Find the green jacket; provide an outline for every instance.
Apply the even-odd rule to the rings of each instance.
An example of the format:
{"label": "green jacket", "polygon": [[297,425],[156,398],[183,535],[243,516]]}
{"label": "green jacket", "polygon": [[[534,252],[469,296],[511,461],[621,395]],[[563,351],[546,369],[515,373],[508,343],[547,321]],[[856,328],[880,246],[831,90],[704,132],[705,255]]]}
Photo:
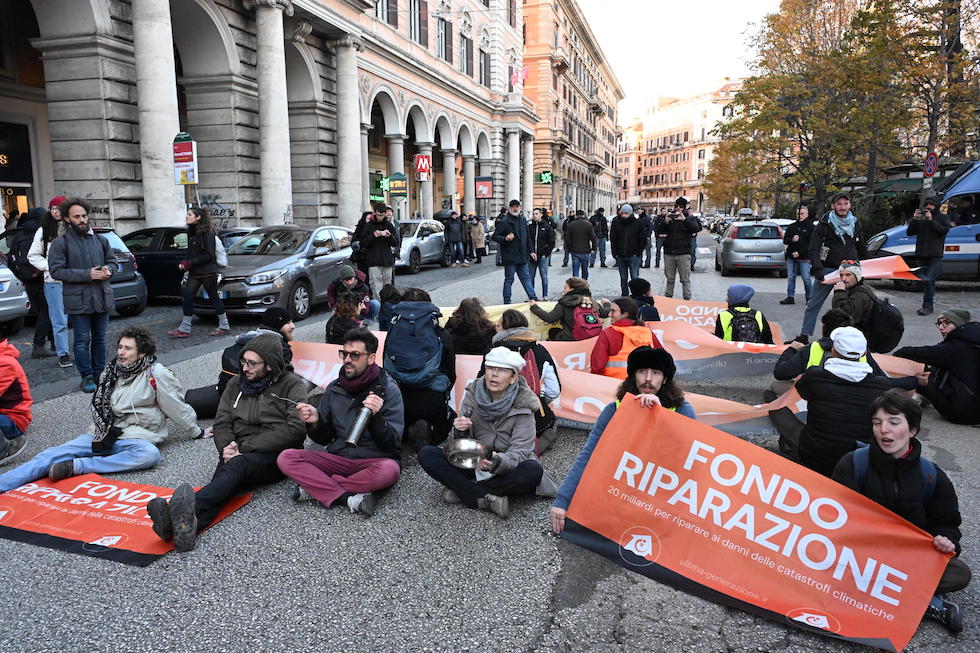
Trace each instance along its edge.
{"label": "green jacket", "polygon": [[862,280],[850,288],[833,291],[832,308],[841,309],[848,313],[854,321],[854,326],[861,331],[867,337],[870,331],[872,313],[876,299],[875,291]]}
{"label": "green jacket", "polygon": [[241,393],[240,382],[245,378],[241,375],[228,383],[221,398],[213,428],[215,445],[219,453],[231,442],[237,442],[240,453],[277,453],[290,448],[302,448],[306,435],[305,425],[300,419],[295,405],[271,395],[277,395],[297,402],[306,400],[307,394],[304,382],[286,364],[282,354],[282,338],[276,333],[259,333],[241,349],[241,355],[248,351],[255,352],[265,361],[274,380],[261,394],[249,397]]}

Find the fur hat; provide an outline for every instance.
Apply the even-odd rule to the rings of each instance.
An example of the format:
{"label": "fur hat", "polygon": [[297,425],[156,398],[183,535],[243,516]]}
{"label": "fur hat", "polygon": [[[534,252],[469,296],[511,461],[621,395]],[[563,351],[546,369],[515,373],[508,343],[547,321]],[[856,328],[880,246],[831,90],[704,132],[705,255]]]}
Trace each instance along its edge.
{"label": "fur hat", "polygon": [[660,371],[664,374],[665,382],[671,381],[676,373],[676,366],[672,357],[666,350],[647,346],[642,346],[635,349],[629,354],[627,362],[627,370],[628,378],[633,378],[637,371],[643,369],[655,369]]}

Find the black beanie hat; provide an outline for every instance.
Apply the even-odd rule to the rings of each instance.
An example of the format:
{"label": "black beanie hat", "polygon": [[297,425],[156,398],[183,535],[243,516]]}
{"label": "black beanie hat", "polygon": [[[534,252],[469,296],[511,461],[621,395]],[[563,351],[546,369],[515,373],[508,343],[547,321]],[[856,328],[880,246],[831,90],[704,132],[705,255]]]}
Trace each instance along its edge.
{"label": "black beanie hat", "polygon": [[655,369],[663,372],[666,382],[671,381],[676,373],[676,366],[671,355],[664,349],[642,346],[635,349],[629,354],[627,362],[627,377],[632,379],[637,371],[643,369]]}
{"label": "black beanie hat", "polygon": [[264,313],[261,322],[262,325],[272,330],[278,331],[292,319],[290,315],[285,309],[278,307],[269,307]]}

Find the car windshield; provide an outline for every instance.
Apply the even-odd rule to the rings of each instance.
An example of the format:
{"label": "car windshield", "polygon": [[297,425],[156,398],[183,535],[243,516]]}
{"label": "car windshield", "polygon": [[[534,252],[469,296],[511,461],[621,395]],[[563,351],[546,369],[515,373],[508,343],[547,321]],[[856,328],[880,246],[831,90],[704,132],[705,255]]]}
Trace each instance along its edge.
{"label": "car windshield", "polygon": [[399,224],[399,233],[402,238],[414,236],[419,225],[418,223],[409,223],[403,222]]}
{"label": "car windshield", "polygon": [[760,225],[739,225],[737,236],[740,239],[779,239],[778,228],[774,226]]}
{"label": "car windshield", "polygon": [[98,234],[106,238],[113,249],[120,252],[129,253],[130,251],[121,238],[113,231],[99,231]]}
{"label": "car windshield", "polygon": [[303,247],[312,234],[307,230],[285,229],[270,228],[252,231],[237,242],[227,251],[228,255],[260,255],[279,256],[293,254]]}

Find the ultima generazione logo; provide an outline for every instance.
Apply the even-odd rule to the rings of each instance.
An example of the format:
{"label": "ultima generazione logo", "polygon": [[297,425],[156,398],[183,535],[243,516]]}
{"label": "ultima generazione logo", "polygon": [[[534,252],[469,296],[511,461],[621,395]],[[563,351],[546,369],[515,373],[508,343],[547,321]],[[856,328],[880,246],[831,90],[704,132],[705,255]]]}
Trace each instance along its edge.
{"label": "ultima generazione logo", "polygon": [[[635,566],[646,566],[656,561],[661,552],[661,542],[656,533],[647,527],[639,526],[634,526],[624,532],[619,541],[620,555],[627,564]],[[637,557],[643,560],[638,562]]]}

